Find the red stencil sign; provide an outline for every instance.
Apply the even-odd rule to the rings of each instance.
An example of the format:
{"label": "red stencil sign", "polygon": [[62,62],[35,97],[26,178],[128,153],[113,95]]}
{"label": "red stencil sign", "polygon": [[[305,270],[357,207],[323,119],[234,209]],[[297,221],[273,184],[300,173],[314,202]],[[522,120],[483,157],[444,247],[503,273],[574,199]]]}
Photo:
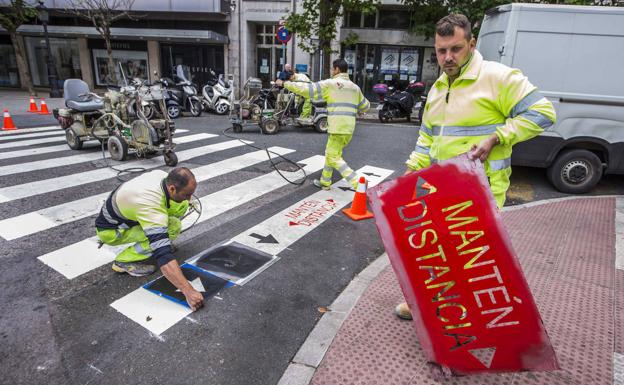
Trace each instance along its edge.
{"label": "red stencil sign", "polygon": [[555,370],[559,368],[555,354],[495,203],[482,164],[463,155],[368,189],[367,193],[378,228],[392,265],[413,315],[415,328],[428,359],[457,374],[533,370]]}

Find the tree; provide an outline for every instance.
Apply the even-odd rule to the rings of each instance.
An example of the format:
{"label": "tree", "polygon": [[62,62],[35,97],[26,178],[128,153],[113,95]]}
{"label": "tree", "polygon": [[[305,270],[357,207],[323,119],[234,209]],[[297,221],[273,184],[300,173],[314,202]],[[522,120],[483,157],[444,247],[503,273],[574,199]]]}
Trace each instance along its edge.
{"label": "tree", "polygon": [[[319,50],[323,52],[323,73],[329,73],[330,67],[330,55],[332,52],[331,44],[336,38],[337,31],[336,24],[339,17],[343,16],[345,11],[356,10],[366,14],[375,13],[377,7],[380,3],[380,0],[303,0],[303,13],[293,13],[289,14],[286,20],[286,27],[290,32],[298,34],[299,46],[308,53],[313,53]],[[313,40],[318,37],[318,46]]]}
{"label": "tree", "polygon": [[26,61],[25,48],[21,39],[18,39],[17,30],[21,25],[37,17],[37,10],[22,0],[10,0],[10,8],[4,8],[0,14],[0,25],[7,30],[10,36],[15,53],[18,70],[22,83],[28,90],[31,95],[36,95],[33,85],[31,75]]}
{"label": "tree", "polygon": [[104,40],[107,52],[108,62],[108,70],[113,82],[117,83],[115,68],[112,55],[111,34],[111,27],[113,23],[123,18],[132,18],[130,12],[135,0],[69,0],[70,7],[66,10],[77,16],[90,21]]}

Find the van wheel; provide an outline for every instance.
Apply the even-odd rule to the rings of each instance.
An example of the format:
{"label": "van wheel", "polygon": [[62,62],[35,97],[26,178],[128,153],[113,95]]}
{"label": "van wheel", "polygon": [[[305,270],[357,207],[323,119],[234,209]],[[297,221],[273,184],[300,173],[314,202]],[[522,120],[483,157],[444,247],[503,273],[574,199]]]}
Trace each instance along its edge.
{"label": "van wheel", "polygon": [[579,194],[588,192],[599,182],[603,174],[602,163],[597,155],[587,150],[579,149],[574,149],[570,150],[566,150],[560,153],[553,164],[548,168],[547,173],[548,178],[555,188],[561,192],[573,194]]}

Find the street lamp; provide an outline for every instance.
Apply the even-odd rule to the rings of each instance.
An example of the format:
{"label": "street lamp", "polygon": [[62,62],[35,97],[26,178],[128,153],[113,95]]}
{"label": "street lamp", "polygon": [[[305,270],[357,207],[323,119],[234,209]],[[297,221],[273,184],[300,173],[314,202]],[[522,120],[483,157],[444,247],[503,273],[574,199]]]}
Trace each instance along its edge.
{"label": "street lamp", "polygon": [[61,91],[59,90],[57,81],[58,77],[55,63],[54,62],[51,51],[47,26],[49,19],[49,13],[46,8],[43,0],[39,0],[39,6],[37,6],[39,20],[41,21],[44,29],[44,33],[46,44],[47,58],[46,63],[48,71],[48,79],[50,86],[50,98],[58,98],[62,97]]}

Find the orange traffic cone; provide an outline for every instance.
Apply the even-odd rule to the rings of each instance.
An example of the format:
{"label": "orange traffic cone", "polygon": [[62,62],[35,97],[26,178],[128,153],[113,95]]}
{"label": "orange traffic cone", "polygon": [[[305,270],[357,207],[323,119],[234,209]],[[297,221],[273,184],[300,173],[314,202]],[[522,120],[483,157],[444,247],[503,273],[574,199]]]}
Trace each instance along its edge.
{"label": "orange traffic cone", "polygon": [[364,177],[360,177],[357,189],[355,193],[351,208],[341,210],[353,220],[359,220],[372,218],[374,214],[367,210],[366,195],[366,191],[367,183]]}
{"label": "orange traffic cone", "polygon": [[38,113],[39,112],[35,101],[33,96],[31,96],[30,99],[30,104],[28,112],[34,113]]}
{"label": "orange traffic cone", "polygon": [[16,130],[17,128],[14,124],[12,119],[9,113],[8,109],[4,109],[4,120],[2,130]]}
{"label": "orange traffic cone", "polygon": [[42,97],[41,102],[41,112],[40,110],[39,114],[49,115],[51,113],[48,110],[47,105],[44,99]]}

